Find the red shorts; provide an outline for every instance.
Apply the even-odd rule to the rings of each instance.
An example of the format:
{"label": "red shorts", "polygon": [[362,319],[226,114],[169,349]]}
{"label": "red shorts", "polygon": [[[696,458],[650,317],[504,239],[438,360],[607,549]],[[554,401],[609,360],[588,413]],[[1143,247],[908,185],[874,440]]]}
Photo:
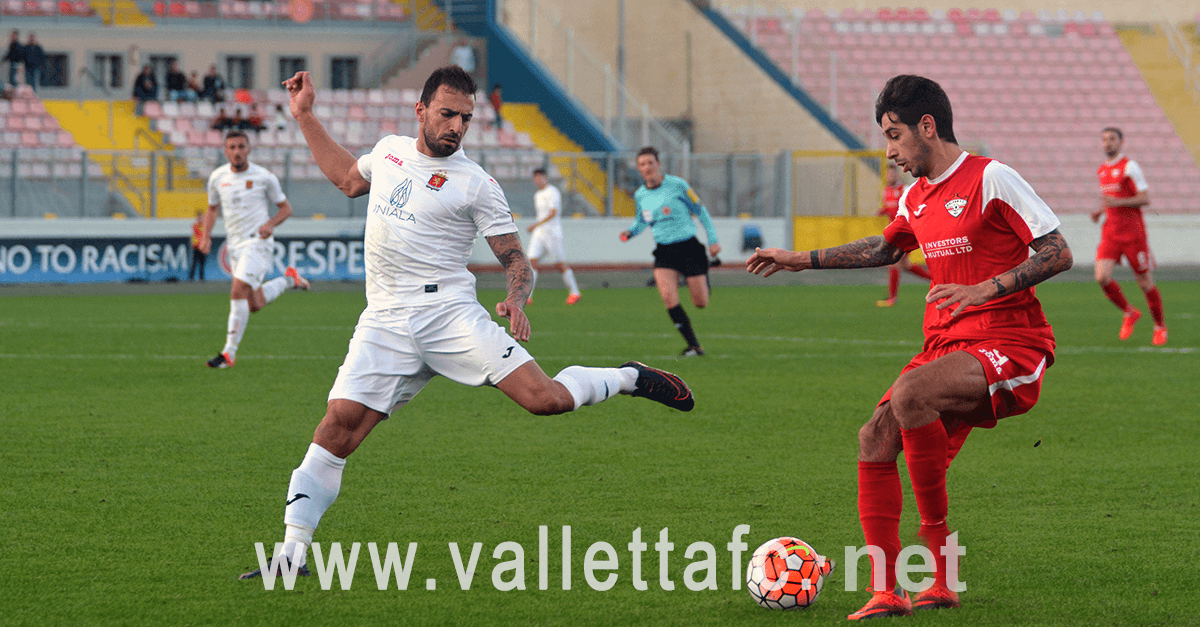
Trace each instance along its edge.
{"label": "red shorts", "polygon": [[[1054,361],[1053,355],[1037,348],[1010,343],[990,341],[961,341],[950,343],[936,349],[919,353],[904,367],[901,374],[958,351],[964,351],[981,362],[987,380],[993,415],[993,420],[974,425],[985,428],[994,427],[998,419],[1025,413],[1035,406],[1039,398],[1044,372]],[[892,391],[890,387],[878,404],[890,401]]]}
{"label": "red shorts", "polygon": [[1154,258],[1150,252],[1146,238],[1123,241],[1116,241],[1103,237],[1097,251],[1096,260],[1113,260],[1119,263],[1122,256],[1126,258],[1134,272],[1138,274],[1143,274],[1155,268]]}

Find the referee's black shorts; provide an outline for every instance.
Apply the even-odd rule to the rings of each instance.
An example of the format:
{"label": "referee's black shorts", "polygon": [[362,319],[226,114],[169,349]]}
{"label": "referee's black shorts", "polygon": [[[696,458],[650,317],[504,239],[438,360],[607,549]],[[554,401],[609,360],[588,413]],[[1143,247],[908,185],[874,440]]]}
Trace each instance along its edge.
{"label": "referee's black shorts", "polygon": [[653,253],[655,258],[654,267],[675,269],[686,277],[707,275],[709,266],[705,247],[694,236],[686,240],[669,244],[658,244]]}

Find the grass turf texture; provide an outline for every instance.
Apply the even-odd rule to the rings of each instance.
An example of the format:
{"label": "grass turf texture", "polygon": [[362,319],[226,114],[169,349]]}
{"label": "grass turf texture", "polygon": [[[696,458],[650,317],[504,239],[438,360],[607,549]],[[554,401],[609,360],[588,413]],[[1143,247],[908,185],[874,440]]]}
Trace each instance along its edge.
{"label": "grass turf texture", "polygon": [[[876,309],[879,286],[718,288],[708,310],[688,309],[709,356],[677,361],[670,356],[683,347],[653,289],[591,291],[572,308],[549,289],[528,310],[535,332],[529,348],[550,375],[571,364],[612,366],[632,358],[667,367],[688,381],[697,395],[697,410],[684,415],[640,399],[620,398],[561,417],[530,417],[494,389],[471,389],[437,378],[406,408],[379,426],[347,464],[341,496],[322,521],[318,542],[363,543],[351,591],[322,590],[315,575],[288,591],[234,578],[256,565],[253,543],[281,541],[285,486],[307,447],[364,299],[359,293],[290,293],[252,318],[234,370],[213,371],[202,366],[221,346],[227,307],[225,295],[0,298],[0,372],[4,381],[0,579],[1,623],[12,625],[394,624],[701,625],[841,624],[868,596],[845,590],[844,546],[863,544],[856,511],[856,430],[920,343],[921,287],[905,286],[895,309]],[[1196,380],[1200,380],[1200,334],[1190,313],[1200,309],[1200,283],[1162,283],[1173,350],[1150,350],[1148,318],[1128,343],[1116,340],[1120,317],[1093,284],[1053,283],[1038,290],[1060,343],[1036,410],[972,435],[948,476],[952,522],[965,546],[963,608],[902,619],[912,624],[1031,625],[1179,625],[1200,623],[1194,588],[1198,559]],[[730,534],[737,524],[751,525],[739,580],[751,550],[772,537],[795,534],[840,563],[815,606],[802,612],[767,612],[731,584]],[[377,590],[366,542],[419,542],[408,590]],[[584,552],[597,540],[614,545],[620,562],[617,584],[606,593],[591,589],[584,578]],[[716,547],[716,590],[690,591],[684,586],[685,548],[703,540]],[[499,542],[522,544],[525,590],[499,592],[491,582]],[[484,543],[470,591],[460,590],[447,542],[457,542],[466,560],[473,542]],[[638,527],[647,545],[640,571],[650,590],[634,590],[628,544]],[[668,572],[676,590],[662,590],[655,542],[665,526],[673,543]],[[538,525],[549,525],[549,587],[538,590]],[[572,526],[572,590],[562,591],[561,526]],[[912,542],[918,518],[902,463],[906,495],[902,533]],[[869,580],[869,562],[857,567],[860,590]],[[491,308],[500,293],[484,291],[482,301]]]}

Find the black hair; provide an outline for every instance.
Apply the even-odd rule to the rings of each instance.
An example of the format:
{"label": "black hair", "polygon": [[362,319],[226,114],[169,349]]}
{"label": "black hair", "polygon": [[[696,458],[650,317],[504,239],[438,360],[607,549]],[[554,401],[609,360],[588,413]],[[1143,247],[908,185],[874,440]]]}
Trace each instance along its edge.
{"label": "black hair", "polygon": [[654,156],[655,160],[660,162],[659,154],[657,150],[653,147],[647,146],[639,150],[636,157],[640,157],[648,154]]}
{"label": "black hair", "polygon": [[476,83],[464,69],[456,65],[440,67],[432,73],[426,81],[419,101],[427,107],[439,88],[444,85],[451,89],[473,97],[477,90]]}
{"label": "black hair", "polygon": [[953,117],[949,98],[939,84],[931,79],[914,75],[899,75],[890,79],[878,97],[875,104],[875,115],[877,123],[881,126],[884,114],[893,114],[896,120],[913,130],[924,115],[932,116],[936,124],[938,136],[945,141],[957,144],[953,129]]}
{"label": "black hair", "polygon": [[533,170],[532,175],[536,176],[537,175],[547,176],[547,172],[545,169],[541,168],[536,168],[538,169]]}
{"label": "black hair", "polygon": [[227,141],[230,139],[239,138],[244,138],[249,144],[249,137],[244,131],[236,129],[228,131],[225,135],[223,141]]}
{"label": "black hair", "polygon": [[1116,127],[1110,126],[1102,129],[1102,134],[1106,132],[1112,132],[1116,134],[1119,140],[1123,141],[1123,134],[1121,130]]}

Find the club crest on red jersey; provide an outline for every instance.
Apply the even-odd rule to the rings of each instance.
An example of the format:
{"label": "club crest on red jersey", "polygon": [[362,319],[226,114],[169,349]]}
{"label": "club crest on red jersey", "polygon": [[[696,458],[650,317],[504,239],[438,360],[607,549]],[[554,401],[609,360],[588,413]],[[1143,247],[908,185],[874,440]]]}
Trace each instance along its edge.
{"label": "club crest on red jersey", "polygon": [[438,192],[448,180],[446,172],[442,171],[434,172],[427,183],[427,188]]}
{"label": "club crest on red jersey", "polygon": [[945,207],[952,217],[958,218],[965,209],[968,204],[967,200],[963,198],[954,198],[946,203]]}

